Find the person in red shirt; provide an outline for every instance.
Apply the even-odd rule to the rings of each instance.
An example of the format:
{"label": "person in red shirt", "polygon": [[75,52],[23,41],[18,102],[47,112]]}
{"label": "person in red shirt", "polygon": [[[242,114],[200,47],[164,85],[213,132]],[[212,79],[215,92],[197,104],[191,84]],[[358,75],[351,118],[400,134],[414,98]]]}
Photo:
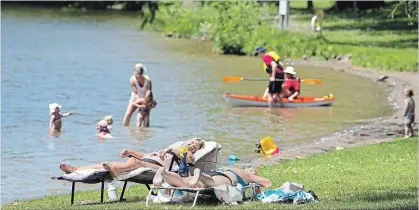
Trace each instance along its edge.
{"label": "person in red shirt", "polygon": [[300,95],[300,86],[301,82],[300,78],[296,77],[296,73],[293,67],[289,66],[288,68],[287,66],[284,72],[285,72],[285,81],[283,85],[284,93],[284,98],[288,98],[289,103],[290,102],[293,102],[294,99]]}
{"label": "person in red shirt", "polygon": [[282,104],[281,94],[282,90],[282,85],[284,81],[284,76],[283,65],[281,61],[280,63],[279,56],[274,52],[266,52],[266,49],[263,47],[258,47],[255,54],[258,55],[263,60],[264,64],[264,68],[266,72],[269,76],[268,95],[268,102],[270,107],[273,101],[274,102],[278,102],[278,101]]}

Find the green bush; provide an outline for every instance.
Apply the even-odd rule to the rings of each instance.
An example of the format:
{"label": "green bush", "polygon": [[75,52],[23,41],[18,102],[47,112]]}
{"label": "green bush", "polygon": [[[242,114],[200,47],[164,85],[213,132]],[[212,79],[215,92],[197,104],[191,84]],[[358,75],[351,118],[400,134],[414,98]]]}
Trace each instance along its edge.
{"label": "green bush", "polygon": [[304,55],[321,57],[327,60],[332,59],[345,54],[352,54],[352,64],[357,66],[409,71],[417,71],[418,62],[417,55],[417,49],[397,49],[395,48],[354,46],[353,43],[344,44],[330,43],[322,37],[318,35],[308,35],[301,33],[282,31],[261,19],[270,12],[264,7],[260,7],[256,1],[223,1],[221,2],[209,2],[196,7],[186,6],[181,2],[177,2],[167,6],[161,6],[158,12],[154,25],[154,29],[160,29],[167,33],[170,32],[181,37],[187,38],[200,35],[200,24],[205,23],[211,24],[211,28],[206,35],[209,39],[213,41],[215,51],[222,53],[247,54],[252,54],[257,46],[263,45],[271,50],[275,50],[283,57],[297,58]]}

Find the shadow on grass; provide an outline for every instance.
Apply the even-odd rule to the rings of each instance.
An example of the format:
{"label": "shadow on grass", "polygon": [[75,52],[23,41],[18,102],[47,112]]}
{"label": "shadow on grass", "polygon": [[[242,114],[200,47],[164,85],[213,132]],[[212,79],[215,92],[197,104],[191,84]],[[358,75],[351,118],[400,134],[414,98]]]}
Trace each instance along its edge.
{"label": "shadow on grass", "polygon": [[353,24],[355,25],[347,24],[338,25],[326,27],[323,28],[331,31],[342,30],[394,30],[417,30],[418,28],[418,22],[416,21],[411,24],[409,20],[405,19],[406,20],[390,20],[386,19],[388,20],[380,20],[376,22],[363,22],[363,24]]}
{"label": "shadow on grass", "polygon": [[370,203],[394,202],[397,207],[404,209],[417,209],[418,205],[418,187],[410,187],[406,189],[397,189],[382,191],[375,191],[365,192],[357,194],[352,195],[348,197],[339,199],[342,202],[348,202],[348,200],[352,200],[353,202],[362,201]]}
{"label": "shadow on grass", "polygon": [[417,48],[418,46],[418,38],[413,38],[401,39],[396,41],[386,42],[363,41],[357,41],[357,43],[351,43],[347,41],[331,41],[326,38],[323,39],[326,43],[331,44],[343,45],[358,46],[374,46],[378,47],[395,48]]}

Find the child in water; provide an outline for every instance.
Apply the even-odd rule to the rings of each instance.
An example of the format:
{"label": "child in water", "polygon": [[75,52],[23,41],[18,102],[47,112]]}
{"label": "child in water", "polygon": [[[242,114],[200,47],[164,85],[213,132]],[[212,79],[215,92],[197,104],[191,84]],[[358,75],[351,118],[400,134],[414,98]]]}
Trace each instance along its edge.
{"label": "child in water", "polygon": [[156,103],[153,98],[153,95],[151,91],[147,90],[147,91],[144,98],[142,98],[138,99],[133,102],[133,106],[139,108],[139,114],[141,115],[138,120],[137,127],[141,127],[143,124],[144,119],[149,113],[150,109],[154,107],[156,104]]}
{"label": "child in water", "polygon": [[96,129],[98,129],[98,133],[96,134],[98,137],[105,138],[113,138],[111,134],[110,135],[110,131],[112,128],[113,120],[112,116],[105,116],[104,119],[99,121],[96,125]]}
{"label": "child in water", "polygon": [[72,114],[72,112],[70,112],[63,114],[60,113],[60,110],[62,106],[56,103],[51,103],[53,104],[49,104],[50,116],[50,121],[49,126],[50,132],[61,132],[62,122],[61,118],[63,117],[66,117]]}
{"label": "child in water", "polygon": [[405,138],[408,138],[413,136],[413,130],[412,125],[414,121],[415,117],[415,112],[414,114],[415,107],[415,103],[412,97],[413,95],[413,90],[410,88],[405,88],[404,91],[405,98],[404,105],[404,114],[405,134]]}

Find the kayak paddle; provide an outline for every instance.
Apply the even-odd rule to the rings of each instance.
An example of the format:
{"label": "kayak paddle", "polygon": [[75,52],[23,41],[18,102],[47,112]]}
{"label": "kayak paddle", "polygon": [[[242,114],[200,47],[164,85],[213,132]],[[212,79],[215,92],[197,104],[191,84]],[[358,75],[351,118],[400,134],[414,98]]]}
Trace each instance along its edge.
{"label": "kayak paddle", "polygon": [[[226,82],[230,82],[247,81],[266,81],[269,79],[265,78],[245,78],[237,76],[226,76],[222,78],[222,81]],[[303,83],[311,84],[315,84],[318,85],[323,84],[321,80],[317,79],[304,79],[300,81]],[[278,79],[275,81],[285,81],[282,79]]]}

